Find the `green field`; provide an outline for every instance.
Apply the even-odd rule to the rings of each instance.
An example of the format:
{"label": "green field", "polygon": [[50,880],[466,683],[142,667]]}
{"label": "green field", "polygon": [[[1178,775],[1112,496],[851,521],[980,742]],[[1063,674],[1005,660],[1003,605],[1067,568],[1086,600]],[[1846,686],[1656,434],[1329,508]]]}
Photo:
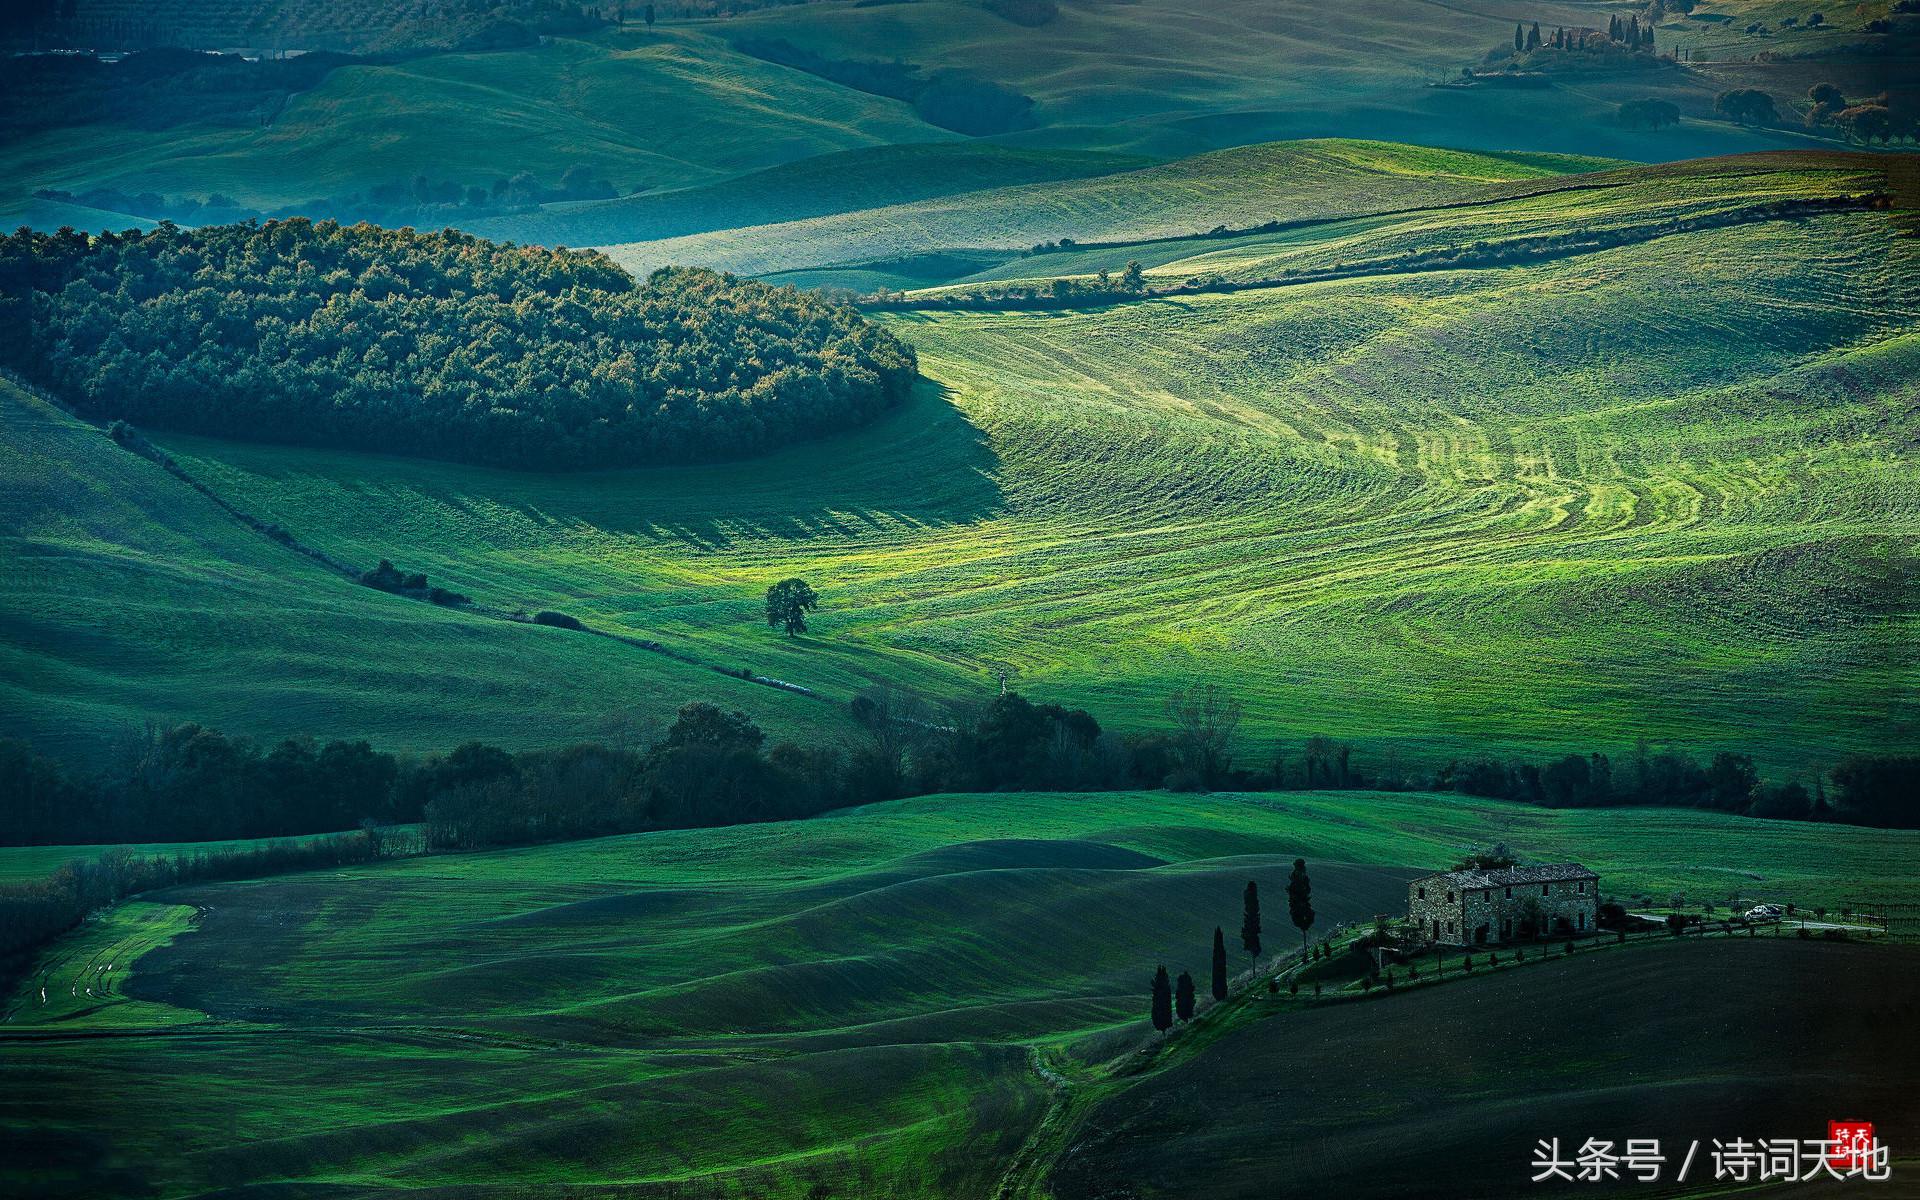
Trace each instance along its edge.
{"label": "green field", "polygon": [[1237,227],[1368,213],[1460,199],[1499,183],[1540,180],[1614,164],[1573,155],[1469,153],[1351,139],[1253,145],[1090,179],[981,190],[916,203],[881,206],[827,216],[610,246],[609,254],[638,274],[674,262],[699,262],[744,274],[767,275],[877,260],[940,249],[1020,250],[1062,238],[1121,241],[1193,234],[1222,225]]}
{"label": "green field", "polygon": [[652,653],[554,630],[459,615],[356,586],[238,525],[202,496],[88,427],[0,381],[1,553],[11,568],[0,575],[0,707],[6,731],[84,759],[150,718],[282,736],[333,728],[395,748],[446,750],[484,726],[552,745],[589,736],[599,719],[647,697],[707,698],[752,708],[773,729],[814,728],[833,719],[824,705],[759,687]]}
{"label": "green field", "polygon": [[[1387,259],[1411,250],[1611,228],[1626,245],[1488,269],[1365,272],[1351,279],[1037,313],[901,313],[885,320],[917,347],[929,384],[914,402],[866,430],[737,465],[551,476],[161,435],[187,468],[233,504],[353,563],[389,558],[497,608],[556,609],[720,666],[748,669],[842,701],[873,681],[908,684],[942,699],[985,694],[1001,676],[1026,693],[1083,705],[1120,730],[1157,727],[1163,697],[1195,679],[1220,683],[1247,702],[1243,763],[1321,732],[1356,741],[1367,769],[1414,776],[1457,753],[1625,751],[1638,737],[1695,751],[1737,748],[1783,777],[1917,738],[1909,646],[1915,617],[1913,414],[1919,274],[1895,213],[1848,211],[1656,235],[1672,221],[1881,187],[1873,159],[1813,156],[1649,169],[1499,187],[1484,201],[1243,238],[1137,246],[1157,281]],[[10,578],[5,679],[26,732],[80,749],[124,720],[194,718],[265,735],[367,736],[396,748],[437,749],[469,735],[535,746],[584,736],[616,708],[663,716],[689,698],[740,704],[778,732],[832,724],[836,706],[582,635],[485,621],[367,592],[231,524],[168,477],[44,409],[15,402],[9,439],[19,545],[47,568]],[[765,629],[758,606],[768,583],[798,573],[827,597],[812,633],[792,642]],[[1019,260],[1076,271],[1097,265],[1092,251]]]}
{"label": "green field", "polygon": [[[257,120],[208,119],[149,129],[142,112],[0,141],[0,225],[127,227],[134,217],[36,203],[34,190],[107,188],[201,198],[218,192],[264,210],[411,180],[415,175],[483,186],[525,170],[549,185],[578,163],[629,191],[658,191],[634,200],[472,221],[484,233],[546,243],[607,244],[658,239],[689,213],[687,189],[744,176],[740,189],[712,207],[757,225],[915,198],[974,192],[1034,178],[1073,178],[1094,165],[1085,152],[1120,155],[1113,166],[1277,139],[1363,136],[1473,149],[1537,151],[1656,161],[1818,142],[1791,121],[1776,129],[1745,129],[1713,118],[1713,95],[1732,86],[1765,86],[1788,114],[1811,83],[1830,78],[1858,97],[1884,90],[1911,59],[1881,50],[1863,25],[1889,8],[1882,0],[1834,15],[1830,31],[1781,30],[1762,39],[1739,32],[1754,16],[1776,22],[1787,7],[1775,0],[1732,0],[1715,8],[1736,16],[1728,25],[1674,19],[1664,33],[1672,46],[1691,44],[1712,63],[1575,78],[1543,91],[1432,88],[1508,42],[1516,20],[1597,25],[1631,6],[1573,4],[1477,9],[1407,0],[1375,0],[1330,7],[1301,0],[1151,0],[1126,5],[1064,0],[1055,18],[1035,28],[1000,19],[968,0],[878,5],[829,0],[714,21],[673,21],[543,39],[537,47],[481,53],[440,53],[340,69]],[[838,61],[896,62],[969,72],[1034,98],[1033,127],[990,138],[993,149],[1033,154],[1026,166],[990,160],[983,144],[949,160],[914,148],[962,139],[920,118],[910,105],[755,58],[737,48],[746,39],[787,41]],[[1612,117],[1624,99],[1671,98],[1686,114],[1681,125],[1655,133],[1623,128]],[[804,162],[792,196],[751,194],[785,182],[756,172]],[[265,23],[296,48],[308,18],[284,11]],[[199,20],[176,12],[156,19],[183,30],[234,25],[223,11]],[[906,157],[849,165],[841,151],[892,147]],[[853,167],[840,197],[805,182]]]}
{"label": "green field", "polygon": [[1828,902],[1904,878],[1919,847],[1914,833],[1797,825],[1666,810],[1559,812],[1444,796],[1365,793],[1195,796],[1136,794],[929,796],[793,823],[663,833],[176,889],[130,902],[59,945],[9,1000],[0,1033],[0,1122],[13,1148],[0,1172],[30,1172],[40,1195],[122,1189],[136,1176],[162,1197],[291,1181],[358,1189],[444,1187],[556,1197],[568,1186],[624,1186],[668,1196],[670,1181],[700,1181],[694,1194],[987,1196],[1048,1104],[1030,1047],[1077,1071],[1144,1037],[1144,983],[1156,963],[1202,971],[1211,927],[1235,921],[1246,878],[1278,897],[1293,856],[1311,859],[1321,932],[1401,905],[1407,878],[1497,838],[1539,858],[1580,857],[1614,890]]}
{"label": "green field", "polygon": [[[1119,1078],[1111,1095],[1081,1119],[1048,1182],[1057,1200],[1112,1196],[1269,1197],[1278,1178],[1293,1188],[1369,1198],[1442,1193],[1494,1197],[1537,1195],[1551,1183],[1532,1183],[1535,1141],[1556,1136],[1570,1158],[1585,1139],[1657,1138],[1668,1158],[1657,1185],[1630,1184],[1639,1195],[1713,1194],[1712,1138],[1822,1138],[1835,1111],[1872,1111],[1880,1140],[1892,1148],[1895,1181],[1920,1163],[1902,1145],[1920,1133],[1920,1108],[1901,1081],[1920,1069],[1920,1037],[1888,1016],[1890,997],[1910,997],[1920,951],[1816,945],[1762,938],[1652,947],[1542,964],[1357,1005],[1326,1006],[1257,1021],[1225,1034],[1190,1060],[1136,1082]],[[1686,1185],[1675,1181],[1693,1139],[1700,1147]],[[1789,1194],[1807,1184],[1776,1184],[1742,1193]]]}

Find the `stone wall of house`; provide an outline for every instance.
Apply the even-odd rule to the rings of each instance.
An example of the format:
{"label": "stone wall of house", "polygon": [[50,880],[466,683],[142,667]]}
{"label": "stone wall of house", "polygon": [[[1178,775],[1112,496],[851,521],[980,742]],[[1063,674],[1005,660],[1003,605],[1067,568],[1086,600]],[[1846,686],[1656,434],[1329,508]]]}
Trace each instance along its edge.
{"label": "stone wall of house", "polygon": [[1463,907],[1461,894],[1443,880],[1414,881],[1409,888],[1408,916],[1425,935],[1438,941],[1454,941],[1463,937]]}
{"label": "stone wall of house", "polygon": [[1442,942],[1467,945],[1517,940],[1530,906],[1535,903],[1548,934],[1564,931],[1556,922],[1565,920],[1564,930],[1580,933],[1596,930],[1599,893],[1597,880],[1567,880],[1461,890],[1442,878],[1415,881],[1410,886],[1408,916],[1426,936]]}

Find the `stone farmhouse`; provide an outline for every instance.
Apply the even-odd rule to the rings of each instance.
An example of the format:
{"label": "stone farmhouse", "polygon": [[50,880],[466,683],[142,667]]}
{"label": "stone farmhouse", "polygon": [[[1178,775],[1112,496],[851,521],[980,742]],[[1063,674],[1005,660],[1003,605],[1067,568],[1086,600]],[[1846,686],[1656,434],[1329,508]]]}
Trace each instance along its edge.
{"label": "stone farmhouse", "polygon": [[1588,932],[1597,928],[1600,877],[1577,862],[1492,869],[1468,869],[1425,876],[1409,883],[1408,919],[1428,940],[1442,944],[1473,945],[1511,941],[1526,936]]}

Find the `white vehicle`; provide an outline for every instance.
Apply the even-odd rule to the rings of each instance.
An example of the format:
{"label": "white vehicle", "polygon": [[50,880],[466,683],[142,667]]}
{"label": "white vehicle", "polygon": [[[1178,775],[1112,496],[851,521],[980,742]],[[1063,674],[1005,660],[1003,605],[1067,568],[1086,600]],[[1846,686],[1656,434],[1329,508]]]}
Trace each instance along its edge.
{"label": "white vehicle", "polygon": [[1772,904],[1760,904],[1748,910],[1744,915],[1748,920],[1775,920],[1783,916],[1784,910],[1781,906]]}

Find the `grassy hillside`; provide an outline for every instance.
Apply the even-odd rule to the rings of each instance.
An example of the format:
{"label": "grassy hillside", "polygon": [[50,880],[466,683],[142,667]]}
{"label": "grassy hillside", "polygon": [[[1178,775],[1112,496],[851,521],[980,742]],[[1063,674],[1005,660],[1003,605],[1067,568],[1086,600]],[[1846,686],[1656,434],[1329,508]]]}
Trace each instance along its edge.
{"label": "grassy hillside", "polygon": [[612,256],[638,273],[675,262],[698,262],[755,275],[874,260],[944,248],[1022,249],[1060,239],[1136,240],[1205,231],[1219,224],[1256,225],[1272,219],[1299,220],[1456,199],[1499,182],[1542,179],[1613,164],[1569,155],[1477,154],[1363,141],[1337,140],[1278,143],[1238,148],[1091,179],[971,191],[938,199],[609,248]]}
{"label": "grassy hillside", "polygon": [[[863,6],[856,1],[767,10],[728,24],[726,37],[780,38],[833,59],[901,60],[972,71],[1036,98],[1036,129],[1014,137],[1034,144],[1107,146],[1170,155],[1270,139],[1356,135],[1470,148],[1576,151],[1637,159],[1671,159],[1782,144],[1782,136],[1709,121],[1717,78],[1678,69],[1589,77],[1536,92],[1432,89],[1511,41],[1515,22],[1604,27],[1608,15],[1631,7],[1569,3],[1473,6],[1382,0],[1331,6],[1304,0],[1150,0],[1120,6],[1095,0],[1062,0],[1054,17],[1036,26],[988,17],[966,0],[926,0],[911,4]],[[1622,99],[1660,95],[1680,103],[1689,120],[1659,135],[1624,130],[1610,119]],[[1886,65],[1848,63],[1837,73],[1857,76],[1860,94],[1871,94],[1900,77]],[[1833,19],[1856,30],[1867,21],[1864,12]]]}
{"label": "grassy hillside", "polygon": [[860,93],[741,55],[693,31],[607,34],[597,39],[553,38],[533,49],[493,53],[445,54],[334,70],[318,87],[295,96],[265,125],[186,125],[157,131],[105,123],[42,132],[0,145],[0,214],[13,214],[37,187],[82,191],[93,186],[201,197],[217,192],[265,210],[321,196],[343,196],[424,173],[433,179],[479,186],[526,170],[550,186],[571,165],[586,165],[624,191],[695,184],[823,153],[882,144],[952,140],[956,136],[922,123],[901,103]]}
{"label": "grassy hillside", "polygon": [[663,1196],[675,1185],[754,1195],[986,1196],[1041,1114],[1048,1094],[1028,1052],[1105,1054],[1144,1035],[1145,983],[1155,963],[1201,970],[1212,926],[1233,922],[1248,877],[1276,896],[1294,855],[1311,859],[1322,931],[1399,905],[1409,875],[1497,837],[1541,857],[1581,857],[1615,888],[1824,899],[1903,875],[1916,835],[1667,812],[1556,812],[1440,796],[1294,793],[1283,796],[930,796],[797,823],[666,833],[173,890],[129,904],[59,945],[9,1000],[0,1033],[0,1121],[15,1148],[0,1171],[31,1171],[42,1195],[124,1188],[136,1175],[162,1197],[285,1181],[362,1188],[453,1186],[558,1196],[568,1187],[622,1185]]}
{"label": "grassy hillside", "polygon": [[1622,1184],[1652,1195],[1699,1195],[1676,1179],[1693,1138],[1701,1148],[1687,1175],[1691,1184],[1713,1179],[1712,1139],[1732,1139],[1734,1130],[1768,1128],[1774,1137],[1823,1138],[1835,1111],[1873,1111],[1878,1137],[1894,1151],[1896,1179],[1915,1165],[1901,1144],[1920,1133],[1920,1110],[1901,1081],[1920,1068],[1920,1037],[1899,1013],[1912,1014],[1920,951],[1735,940],[1557,962],[1358,1005],[1328,1006],[1259,1021],[1227,1035],[1190,1060],[1122,1091],[1084,1119],[1049,1181],[1059,1200],[1104,1196],[1246,1198],[1272,1196],[1274,1182],[1358,1197],[1451,1194],[1497,1197],[1538,1195],[1533,1153],[1537,1139],[1557,1136],[1569,1158],[1586,1138],[1658,1138],[1668,1158],[1658,1187]]}
{"label": "grassy hillside", "polygon": [[798,221],[822,215],[894,206],[951,194],[1073,180],[1140,168],[1150,161],[1133,156],[1069,150],[1036,150],[969,140],[866,148],[826,154],[709,184],[664,190],[607,201],[548,206],[538,211],[470,222],[464,227],[480,236],[530,243],[581,246],[678,238],[689,234]]}
{"label": "grassy hillside", "polygon": [[709,698],[752,709],[765,721],[788,728],[833,720],[825,706],[602,639],[468,616],[361,587],[241,526],[184,484],[43,403],[0,382],[0,555],[10,566],[0,574],[0,731],[78,755],[97,752],[124,726],[187,720],[268,736],[303,734],[367,738],[393,749],[443,750],[485,731],[520,743],[554,744],[587,736],[597,720],[640,697]]}
{"label": "grassy hillside", "polygon": [[[1462,752],[1625,750],[1635,738],[1755,753],[1772,771],[1807,771],[1849,750],[1905,744],[1919,736],[1904,655],[1916,612],[1911,413],[1916,362],[1913,246],[1887,212],[1846,212],[1796,220],[1756,220],[1495,269],[1388,272],[1332,282],[1051,313],[907,313],[889,317],[937,386],[867,431],[741,466],[553,478],[170,437],[166,445],[223,494],[354,561],[401,560],[486,603],[559,609],[844,698],[871,680],[902,681],[943,697],[982,693],[1002,674],[1033,695],[1081,703],[1121,729],[1160,725],[1162,697],[1194,679],[1218,681],[1248,704],[1245,755],[1264,765],[1269,745],[1323,732],[1358,740],[1371,768],[1410,769]],[[1330,262],[1361,246],[1404,248],[1743,208],[1760,196],[1846,195],[1876,184],[1867,159],[1706,163],[1685,178],[1613,176],[1543,197],[1302,231],[1245,253]],[[761,623],[760,593],[796,573],[826,596],[812,635],[790,643]],[[1217,270],[1238,241],[1182,243]]]}
{"label": "grassy hillside", "polygon": [[[1003,148],[1109,152],[1163,159],[1274,139],[1360,136],[1480,149],[1562,152],[1651,161],[1811,143],[1791,118],[1779,129],[1746,129],[1713,118],[1713,97],[1728,86],[1765,86],[1787,111],[1816,79],[1836,79],[1851,96],[1870,96],[1896,83],[1909,61],[1860,28],[1887,8],[1883,0],[1832,17],[1848,34],[1793,32],[1721,46],[1725,27],[1688,21],[1662,35],[1673,45],[1699,41],[1713,62],[1588,77],[1539,90],[1433,88],[1510,41],[1515,21],[1599,25],[1626,7],[1560,3],[1479,9],[1399,0],[1328,6],[1304,0],[1066,0],[1038,26],[1006,20],[970,0],[930,0],[884,5],[828,0],[713,21],[674,21],[546,38],[537,46],[483,53],[443,53],[334,71],[316,88],[253,111],[146,129],[143,114],[9,139],[0,153],[0,225],[57,216],[29,205],[34,190],[107,188],[201,199],[218,192],[262,211],[426,177],[470,187],[526,171],[550,187],[569,166],[582,165],[627,191],[687,188],[851,148],[957,141],[957,135],[922,120],[909,105],[745,54],[737,47],[782,42],[833,62],[895,63],[962,72],[1033,98],[1033,127],[995,137]],[[686,211],[665,196],[631,206],[543,214],[485,227],[520,239],[596,244],[665,236],[648,221]],[[851,189],[848,203],[869,205],[1013,182],[1020,172],[957,174],[934,159],[901,163],[892,195]],[[294,37],[318,15],[360,28],[352,7],[286,3],[265,16],[241,6],[172,0],[168,12],[204,8],[214,26],[236,13]],[[1623,128],[1613,117],[1620,102],[1654,96],[1679,103],[1686,119],[1658,133]],[[731,196],[721,205],[756,223],[810,216],[831,199],[767,205]],[[432,29],[435,5],[419,4],[374,25]],[[1785,62],[1751,62],[1758,51],[1783,51]]]}

